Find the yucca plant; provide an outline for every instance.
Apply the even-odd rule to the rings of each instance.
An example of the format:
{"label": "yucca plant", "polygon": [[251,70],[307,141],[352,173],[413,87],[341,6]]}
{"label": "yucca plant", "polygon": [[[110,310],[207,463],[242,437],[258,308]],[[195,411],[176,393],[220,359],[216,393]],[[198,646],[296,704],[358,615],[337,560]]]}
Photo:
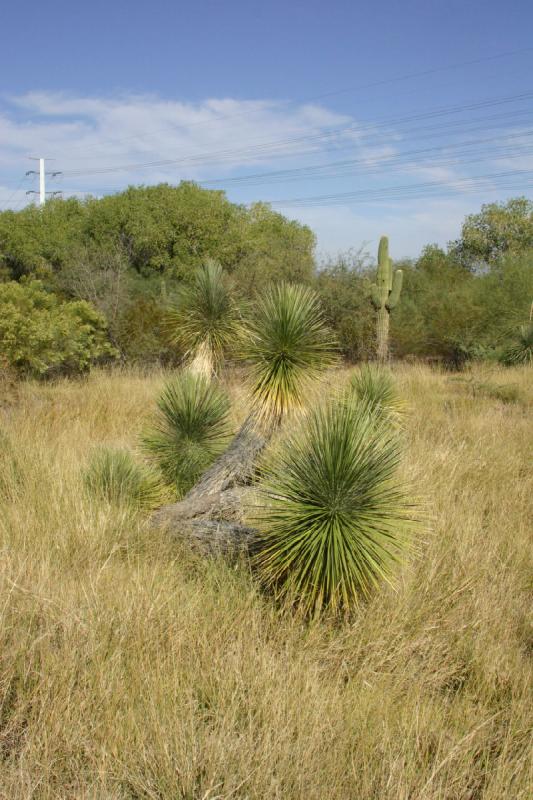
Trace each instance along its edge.
{"label": "yucca plant", "polygon": [[[189,515],[195,515],[197,523],[195,533],[198,537],[201,525],[196,514],[207,496],[211,497],[210,509],[219,506],[220,514],[215,514],[216,521],[207,518],[203,532],[206,548],[210,540],[217,547],[213,530],[218,530],[221,517],[235,518],[241,514],[239,493],[232,490],[248,485],[254,478],[258,459],[281,420],[290,409],[301,406],[309,399],[307,392],[312,381],[335,361],[334,342],[325,322],[317,296],[310,288],[283,283],[269,288],[258,301],[243,334],[241,355],[247,362],[250,370],[251,398],[249,413],[228,447],[189,491],[183,502],[190,505]],[[170,521],[172,525],[179,525],[179,513],[183,513],[183,504],[176,518],[173,508],[158,514],[158,524]],[[241,534],[234,528],[237,538]],[[228,527],[227,537],[232,535]]]}
{"label": "yucca plant", "polygon": [[502,362],[510,366],[515,365],[533,365],[533,322],[530,321],[522,325],[515,330],[513,340],[511,344],[507,346],[503,353]]}
{"label": "yucca plant", "polygon": [[182,288],[176,306],[167,313],[166,328],[170,340],[184,349],[186,359],[192,371],[209,377],[217,373],[227,350],[235,341],[239,326],[239,312],[226,276],[218,262],[209,260],[195,271],[191,284]]}
{"label": "yucca plant", "polygon": [[166,385],[157,403],[157,412],[151,428],[145,432],[142,438],[144,449],[154,460],[168,482],[175,486],[179,498],[186,492],[224,449],[229,439],[230,431],[228,419],[229,407],[229,398],[216,383],[201,375],[185,370]]}
{"label": "yucca plant", "polygon": [[364,364],[353,376],[350,382],[350,388],[357,400],[366,405],[377,416],[386,416],[393,421],[397,421],[405,408],[397,393],[392,375],[388,369],[379,365]]}
{"label": "yucca plant", "polygon": [[243,355],[250,363],[251,388],[256,412],[261,416],[276,420],[281,419],[288,410],[303,405],[309,385],[327,368],[335,362],[335,344],[334,339],[325,321],[317,294],[308,287],[286,283],[281,283],[268,288],[258,302],[248,324],[247,337]]}
{"label": "yucca plant", "polygon": [[111,503],[130,506],[137,509],[152,509],[169,500],[169,491],[159,473],[148,465],[136,462],[128,451],[105,449],[100,449],[95,452],[83,476],[86,488],[90,494],[100,499],[106,500]]}
{"label": "yucca plant", "polygon": [[385,421],[379,421],[364,404],[343,400],[325,405],[310,413],[305,422],[285,438],[264,463],[259,489],[260,502],[253,515],[253,521],[259,530],[258,550],[256,564],[264,583],[275,590],[277,595],[294,603],[307,614],[317,614],[327,609],[333,612],[347,611],[357,605],[361,598],[367,598],[379,581],[391,579],[393,568],[407,546],[414,512],[397,473],[401,454],[400,439]]}

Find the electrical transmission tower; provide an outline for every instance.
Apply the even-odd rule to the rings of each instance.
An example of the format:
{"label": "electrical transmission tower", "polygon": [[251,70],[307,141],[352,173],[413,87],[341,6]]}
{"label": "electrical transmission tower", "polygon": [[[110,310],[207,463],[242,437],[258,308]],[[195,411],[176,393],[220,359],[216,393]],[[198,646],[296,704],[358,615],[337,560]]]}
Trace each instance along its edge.
{"label": "electrical transmission tower", "polygon": [[33,194],[39,194],[39,205],[44,205],[47,195],[54,196],[62,195],[62,190],[46,191],[46,176],[48,175],[54,178],[63,173],[60,171],[46,172],[45,167],[45,158],[40,158],[30,157],[30,160],[39,161],[39,170],[30,170],[26,172],[26,176],[33,175],[39,175],[39,191],[33,190],[29,190],[25,193],[28,195]]}

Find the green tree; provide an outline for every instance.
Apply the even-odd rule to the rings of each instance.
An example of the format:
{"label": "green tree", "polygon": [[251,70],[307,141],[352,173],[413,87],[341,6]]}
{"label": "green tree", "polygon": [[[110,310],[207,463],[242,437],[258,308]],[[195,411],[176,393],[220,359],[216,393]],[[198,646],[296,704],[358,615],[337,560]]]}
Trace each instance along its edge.
{"label": "green tree", "polygon": [[511,198],[505,203],[493,203],[482,206],[481,212],[467,216],[462,227],[461,237],[450,245],[450,252],[464,265],[471,269],[477,268],[492,264],[508,252],[516,254],[533,248],[533,202],[525,197]]}

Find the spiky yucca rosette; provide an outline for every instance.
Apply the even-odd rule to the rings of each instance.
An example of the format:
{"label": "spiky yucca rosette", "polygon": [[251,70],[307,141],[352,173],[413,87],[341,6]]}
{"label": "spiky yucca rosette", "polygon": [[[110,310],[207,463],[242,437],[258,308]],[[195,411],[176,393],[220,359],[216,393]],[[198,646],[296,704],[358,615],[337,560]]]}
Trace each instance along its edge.
{"label": "spiky yucca rosette", "polygon": [[405,410],[405,404],[396,391],[393,377],[389,369],[381,365],[365,364],[351,377],[350,388],[359,402],[366,404],[377,417],[386,416],[392,422],[398,424]]}
{"label": "spiky yucca rosette", "polygon": [[349,611],[382,580],[391,580],[394,567],[407,547],[415,518],[415,510],[398,475],[401,452],[400,439],[390,426],[362,404],[345,399],[327,404],[310,413],[304,422],[284,439],[264,464],[259,489],[261,501],[252,519],[260,532],[256,562],[261,578],[279,597],[293,602],[307,614],[316,614],[327,608],[334,612]]}
{"label": "spiky yucca rosette", "polygon": [[230,433],[228,418],[229,408],[229,398],[216,383],[201,375],[185,370],[167,384],[157,402],[158,409],[151,427],[143,435],[143,445],[146,452],[156,463],[167,481],[175,486],[178,497],[182,497],[227,445]]}
{"label": "spiky yucca rosette", "polygon": [[239,326],[239,313],[227,277],[219,263],[209,260],[196,270],[191,284],[182,288],[176,306],[167,313],[166,327],[170,340],[185,350],[187,362],[193,372],[209,377],[218,372],[227,349],[234,344]]}
{"label": "spiky yucca rosette", "polygon": [[303,406],[308,388],[329,367],[336,362],[334,338],[327,326],[316,293],[308,287],[294,284],[282,283],[269,287],[260,298],[254,313],[248,322],[243,357],[249,362],[251,391],[255,410],[259,418],[280,421],[291,409]]}

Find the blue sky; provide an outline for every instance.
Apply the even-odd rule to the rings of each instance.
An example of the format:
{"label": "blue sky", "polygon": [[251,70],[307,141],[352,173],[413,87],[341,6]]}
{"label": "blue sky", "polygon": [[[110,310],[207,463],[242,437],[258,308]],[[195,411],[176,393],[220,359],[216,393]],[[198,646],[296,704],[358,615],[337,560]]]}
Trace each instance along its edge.
{"label": "blue sky", "polygon": [[370,4],[353,2],[193,2],[50,2],[10,4],[3,9],[0,42],[0,207],[20,207],[29,200],[25,190],[33,187],[28,155],[50,156],[49,168],[64,172],[48,185],[67,194],[114,192],[131,183],[176,182],[185,177],[225,190],[235,202],[273,201],[274,207],[311,225],[317,234],[319,252],[335,252],[366,243],[372,251],[381,232],[389,233],[395,256],[415,255],[426,242],[444,243],[458,235],[462,218],[485,202],[531,193],[533,170],[533,4],[526,2],[408,0]]}

